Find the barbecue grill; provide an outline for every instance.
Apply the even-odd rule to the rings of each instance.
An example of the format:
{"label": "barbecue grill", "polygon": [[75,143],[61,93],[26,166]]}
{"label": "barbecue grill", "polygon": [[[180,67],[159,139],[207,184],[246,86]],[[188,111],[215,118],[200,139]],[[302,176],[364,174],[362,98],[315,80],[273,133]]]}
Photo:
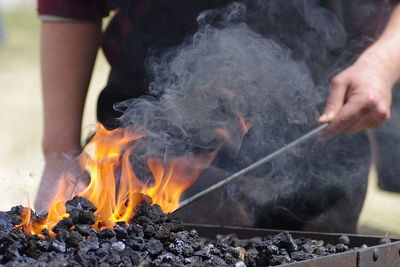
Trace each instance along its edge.
{"label": "barbecue grill", "polygon": [[[352,247],[360,247],[360,248],[346,252],[329,255],[299,262],[281,265],[279,266],[298,267],[391,267],[400,266],[400,239],[391,239],[392,242],[385,244],[381,244],[383,237],[361,235],[347,234],[350,238]],[[198,224],[185,224],[186,229],[196,229],[201,237],[214,238],[218,235],[230,234],[234,233],[240,238],[250,238],[258,236],[264,236],[273,235],[283,231],[279,230],[263,229],[252,228],[232,227]],[[295,231],[288,232],[295,238],[299,238],[303,237],[318,240],[322,240],[327,243],[337,243],[337,241],[342,234],[334,233],[319,233]],[[361,248],[366,244],[368,247]]]}

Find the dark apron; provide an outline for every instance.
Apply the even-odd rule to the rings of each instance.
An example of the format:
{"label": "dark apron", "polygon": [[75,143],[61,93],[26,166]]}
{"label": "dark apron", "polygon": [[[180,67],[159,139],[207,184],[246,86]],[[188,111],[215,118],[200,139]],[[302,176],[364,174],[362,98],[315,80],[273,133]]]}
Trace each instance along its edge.
{"label": "dark apron", "polygon": [[[328,142],[320,143],[313,141],[306,144],[307,158],[295,155],[288,160],[290,166],[281,166],[270,176],[267,166],[243,180],[215,193],[182,211],[179,215],[187,222],[224,224],[298,230],[311,230],[345,232],[354,232],[365,195],[369,168],[369,147],[365,134],[361,134],[353,138],[342,136]],[[196,32],[197,26],[196,18],[201,11],[224,6],[234,1],[228,0],[213,0],[201,1],[183,0],[121,1],[113,3],[129,21],[130,26],[125,30],[127,34],[118,57],[111,62],[112,68],[107,86],[99,96],[98,107],[98,120],[109,128],[120,127],[116,118],[122,115],[113,109],[113,104],[129,99],[139,97],[146,94],[150,79],[145,66],[146,58],[159,55],[166,49],[175,47],[183,42],[185,38]],[[283,18],[280,24],[268,24],[268,17],[265,18],[265,27],[261,27],[249,18],[249,24],[255,31],[290,48],[295,46],[290,39],[279,35],[280,31],[290,32],[294,35],[302,34],[302,30],[309,30],[300,17],[296,22],[296,13],[289,7],[286,11],[282,9]],[[244,158],[245,153],[240,153],[235,160],[235,170],[225,168],[226,159],[221,154],[215,161],[212,166],[185,195],[185,198],[216,182],[249,163],[249,159]],[[342,47],[333,47],[324,59],[316,61],[314,56],[297,49],[294,58],[303,58],[316,73],[314,77],[317,82],[328,79],[326,73]],[[282,175],[289,174],[285,168],[296,165],[297,170],[292,174],[298,176],[300,169],[301,177],[293,177],[296,184],[293,190],[288,187],[284,194],[272,196],[274,185],[281,183]],[[253,161],[271,152],[274,145],[265,142],[254,153],[255,157]],[[315,1],[333,10],[342,8],[349,1]],[[291,125],[286,126],[297,131],[299,136],[314,126],[306,125],[295,128]],[[259,201],[253,196],[264,194],[272,194],[268,201]],[[344,24],[348,23],[350,16],[343,13],[338,18]],[[322,158],[326,159],[333,164],[320,164]],[[241,150],[246,151],[246,137]],[[279,160],[270,164],[278,166]],[[258,133],[250,130],[249,135]]]}

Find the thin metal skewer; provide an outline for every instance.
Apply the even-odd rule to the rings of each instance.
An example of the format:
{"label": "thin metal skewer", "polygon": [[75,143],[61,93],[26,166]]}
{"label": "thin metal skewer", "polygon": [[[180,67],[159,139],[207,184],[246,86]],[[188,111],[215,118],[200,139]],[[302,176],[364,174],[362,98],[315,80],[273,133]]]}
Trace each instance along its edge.
{"label": "thin metal skewer", "polygon": [[267,156],[232,175],[223,180],[204,190],[181,202],[178,207],[174,212],[184,207],[197,200],[214,191],[232,182],[242,176],[252,171],[281,154],[302,143],[321,132],[330,125],[327,123],[320,126],[304,135],[299,138]]}

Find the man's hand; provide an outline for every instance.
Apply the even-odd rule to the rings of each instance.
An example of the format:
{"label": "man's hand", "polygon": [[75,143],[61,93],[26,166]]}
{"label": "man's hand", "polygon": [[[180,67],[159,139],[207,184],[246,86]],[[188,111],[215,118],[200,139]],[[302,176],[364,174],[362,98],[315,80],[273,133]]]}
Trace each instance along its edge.
{"label": "man's hand", "polygon": [[329,127],[318,137],[323,140],[331,138],[341,133],[354,134],[365,129],[381,126],[390,117],[391,95],[392,88],[400,77],[400,4],[394,10],[392,15],[383,33],[375,43],[365,51],[355,63],[332,79],[331,84],[331,88],[324,112],[319,119],[319,123],[330,123]]}
{"label": "man's hand", "polygon": [[367,54],[359,58],[357,62],[342,72],[332,79],[330,92],[324,112],[318,122],[322,124],[330,121],[330,125],[320,137],[322,140],[331,138],[343,132],[350,135],[355,134],[365,129],[379,127],[390,117],[390,109],[392,96],[391,91],[394,82],[388,71],[383,59],[376,55]]}
{"label": "man's hand", "polygon": [[78,193],[82,192],[87,186],[89,182],[89,177],[87,173],[81,170],[77,157],[81,151],[77,150],[68,153],[54,154],[46,157],[46,164],[38,190],[34,206],[36,211],[40,214],[45,214],[48,210],[49,206],[56,195],[60,199],[58,200],[68,199]]}

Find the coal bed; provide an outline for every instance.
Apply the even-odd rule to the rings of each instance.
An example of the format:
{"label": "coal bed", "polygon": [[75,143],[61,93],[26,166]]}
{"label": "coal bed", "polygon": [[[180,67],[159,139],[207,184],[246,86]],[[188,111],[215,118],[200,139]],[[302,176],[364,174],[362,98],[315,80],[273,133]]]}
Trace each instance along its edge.
{"label": "coal bed", "polygon": [[[163,213],[159,205],[152,205],[146,200],[136,207],[135,214],[128,223],[118,221],[114,227],[96,231],[91,226],[96,221],[93,213],[96,209],[89,201],[81,197],[75,197],[66,203],[66,210],[70,216],[63,219],[53,228],[56,238],[50,238],[48,230],[43,230],[41,238],[37,235],[26,235],[22,229],[14,226],[21,223],[22,206],[17,206],[6,212],[0,212],[0,265],[5,266],[173,266],[291,266],[295,267],[310,266],[352,266],[356,267],[373,266],[400,266],[400,242],[394,240],[349,235],[319,234],[296,232],[276,232],[269,230],[193,225],[185,225],[181,221]],[[41,221],[39,216],[32,216],[31,220]]]}

